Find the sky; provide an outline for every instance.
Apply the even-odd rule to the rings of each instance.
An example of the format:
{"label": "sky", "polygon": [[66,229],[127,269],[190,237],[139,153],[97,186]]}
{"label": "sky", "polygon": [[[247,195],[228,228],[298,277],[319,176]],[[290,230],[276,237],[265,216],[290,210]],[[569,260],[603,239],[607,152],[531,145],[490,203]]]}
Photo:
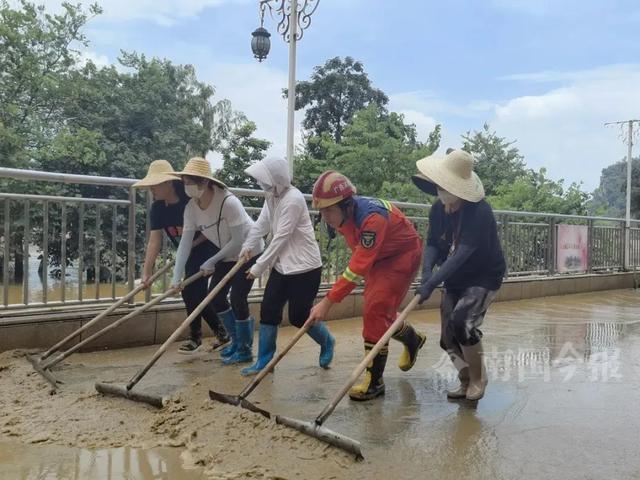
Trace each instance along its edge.
{"label": "sky", "polygon": [[[634,0],[321,0],[298,47],[297,79],[307,79],[316,66],[335,56],[350,56],[363,62],[372,82],[390,96],[390,109],[404,114],[407,122],[415,124],[423,141],[438,122],[444,130],[441,151],[461,144],[461,133],[481,129],[485,121],[501,136],[515,142],[530,169],[546,168],[551,179],[578,182],[589,192],[598,186],[601,169],[625,157],[627,149],[619,127],[606,127],[603,123],[640,118],[640,2]],[[115,63],[121,49],[195,65],[198,78],[216,87],[216,98],[225,98],[259,126],[256,134],[273,142],[269,154],[284,156],[286,148],[286,102],[280,92],[288,83],[288,46],[276,32],[277,20],[266,16],[264,25],[272,34],[272,48],[267,60],[259,64],[250,53],[251,32],[259,26],[258,0],[101,0],[104,14],[91,20],[85,31],[91,45],[82,54],[99,64]],[[59,8],[59,0],[43,1],[52,10]]]}

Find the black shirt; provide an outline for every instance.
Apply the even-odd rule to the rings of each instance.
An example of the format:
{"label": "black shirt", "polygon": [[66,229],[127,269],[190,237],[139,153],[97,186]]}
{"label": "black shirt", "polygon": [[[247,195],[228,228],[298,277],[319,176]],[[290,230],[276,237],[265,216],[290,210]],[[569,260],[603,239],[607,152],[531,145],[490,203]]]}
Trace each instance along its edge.
{"label": "black shirt", "polygon": [[476,249],[462,266],[445,281],[445,288],[453,290],[460,290],[473,286],[478,286],[492,290],[497,290],[501,285],[506,269],[506,264],[498,235],[496,222],[491,208],[486,200],[475,203],[465,201],[459,210],[451,214],[446,214],[441,201],[436,201],[431,208],[429,216],[429,230],[427,240],[428,245],[436,247],[439,253],[438,264],[442,263],[460,245],[465,245]]}
{"label": "black shirt", "polygon": [[182,235],[184,210],[190,198],[181,198],[177,203],[169,204],[162,200],[153,202],[151,206],[150,215],[150,230],[159,230],[163,229],[175,247],[179,245],[180,239]]}

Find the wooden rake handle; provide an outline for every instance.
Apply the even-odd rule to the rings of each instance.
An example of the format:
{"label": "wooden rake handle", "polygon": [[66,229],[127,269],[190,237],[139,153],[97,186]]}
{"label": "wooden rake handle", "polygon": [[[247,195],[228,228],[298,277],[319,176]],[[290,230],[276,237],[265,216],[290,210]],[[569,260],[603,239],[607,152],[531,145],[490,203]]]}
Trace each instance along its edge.
{"label": "wooden rake handle", "polygon": [[418,304],[420,296],[416,295],[399,315],[385,333],[355,369],[352,373],[349,379],[342,388],[318,416],[315,421],[316,425],[322,425],[326,419],[330,416],[338,404],[358,379],[367,366],[372,362],[374,358],[387,343],[391,339],[392,335],[398,331],[404,323],[407,316]]}
{"label": "wooden rake handle", "polygon": [[[84,325],[79,328],[57,343],[43,353],[40,359],[41,362],[49,357],[68,342],[79,335],[111,313],[126,302],[135,297],[139,293],[147,288],[146,284],[141,284],[133,290],[110,306]],[[150,284],[167,271],[174,264],[168,263],[151,276],[149,280]]]}
{"label": "wooden rake handle", "polygon": [[278,352],[274,358],[262,369],[245,389],[239,394],[238,398],[241,400],[245,399],[260,383],[275,367],[290,350],[308,331],[311,328],[312,324],[308,319],[304,325],[300,328],[282,350]]}
{"label": "wooden rake handle", "polygon": [[68,357],[83,347],[88,344],[124,323],[136,317],[153,306],[163,301],[164,299],[177,293],[188,285],[204,276],[204,272],[200,271],[184,280],[180,285],[170,289],[162,294],[155,297],[148,302],[140,306],[128,314],[112,323],[78,343],[61,354],[61,355],[51,359],[42,366],[43,369],[47,369],[55,365]]}
{"label": "wooden rake handle", "polygon": [[[131,390],[166,351],[172,343],[176,340],[195,318],[199,316],[204,309],[222,289],[235,275],[242,267],[247,262],[243,257],[236,262],[234,266],[208,294],[205,298],[196,308],[180,325],[166,341],[158,349],[150,360],[129,382],[126,387],[127,390]],[[202,271],[198,274],[203,275]]]}

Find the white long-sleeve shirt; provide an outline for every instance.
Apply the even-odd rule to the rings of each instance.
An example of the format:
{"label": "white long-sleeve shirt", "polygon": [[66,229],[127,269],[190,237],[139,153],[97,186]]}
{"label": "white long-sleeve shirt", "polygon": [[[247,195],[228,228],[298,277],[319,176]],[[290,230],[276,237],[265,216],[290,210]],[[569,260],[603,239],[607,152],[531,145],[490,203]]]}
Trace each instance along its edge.
{"label": "white long-sleeve shirt", "polygon": [[283,275],[300,274],[322,267],[321,255],[305,199],[301,192],[290,184],[288,177],[288,167],[285,161],[277,159],[267,159],[250,166],[246,172],[262,183],[274,187],[267,195],[259,217],[251,229],[243,246],[243,250],[251,250],[254,254],[259,248],[261,239],[271,233],[271,241],[251,270],[252,275],[259,276],[269,268],[274,268]]}

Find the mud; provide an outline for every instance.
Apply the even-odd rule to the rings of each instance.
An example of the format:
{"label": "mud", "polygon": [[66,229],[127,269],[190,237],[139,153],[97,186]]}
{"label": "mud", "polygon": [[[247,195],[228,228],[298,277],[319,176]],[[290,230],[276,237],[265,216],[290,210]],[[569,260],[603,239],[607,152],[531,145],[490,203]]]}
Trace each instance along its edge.
{"label": "mud", "polygon": [[[486,358],[491,381],[485,397],[477,405],[446,401],[445,391],[455,376],[438,345],[439,327],[437,311],[415,312],[410,321],[429,337],[414,369],[405,374],[394,365],[401,347],[393,342],[385,376],[387,395],[370,403],[342,402],[325,426],[362,441],[366,461],[356,463],[351,456],[248,411],[208,400],[208,389],[237,394],[248,380],[238,374],[241,367],[223,367],[215,354],[179,355],[174,347],[135,388],[155,393],[170,394],[174,400],[163,410],[118,398],[101,397],[93,388],[94,381],[126,382],[155,350],[151,347],[73,355],[53,373],[65,382],[56,395],[49,395],[49,385],[34,372],[20,350],[0,354],[0,479],[61,478],[223,478],[341,479],[353,477],[376,478],[568,478],[640,479],[640,459],[637,454],[640,407],[640,294],[633,291],[616,291],[495,304],[491,309],[484,325]],[[335,364],[327,371],[317,368],[318,349],[308,337],[303,339],[250,397],[259,407],[296,418],[312,420],[343,383],[362,355],[361,322],[356,319],[329,323],[338,340]],[[283,328],[278,342],[282,344],[293,334],[291,328]],[[55,476],[60,463],[67,465],[64,476]],[[38,476],[38,472],[52,471],[54,476]],[[130,472],[125,477],[108,472]]]}

